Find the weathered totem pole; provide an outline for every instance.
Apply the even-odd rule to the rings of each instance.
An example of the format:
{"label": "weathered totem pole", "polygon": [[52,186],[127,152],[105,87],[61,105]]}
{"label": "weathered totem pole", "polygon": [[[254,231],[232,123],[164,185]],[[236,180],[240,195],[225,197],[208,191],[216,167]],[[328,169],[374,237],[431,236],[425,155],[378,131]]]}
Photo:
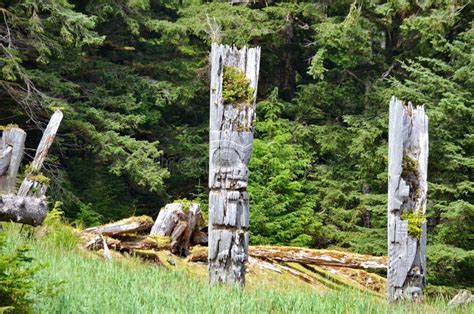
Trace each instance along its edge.
{"label": "weathered totem pole", "polygon": [[392,96],[389,112],[389,147],[388,151],[389,165],[388,192],[388,255],[389,259],[388,268],[387,296],[389,302],[400,300],[411,300],[418,301],[422,299],[422,290],[425,284],[426,272],[426,220],[425,216],[427,196],[428,131],[428,119],[422,106],[413,107],[411,103],[405,104],[396,98]]}
{"label": "weathered totem pole", "polygon": [[260,48],[245,48],[239,49],[225,45],[213,44],[211,54],[210,130],[209,171],[209,237],[208,241],[209,279],[210,283],[224,283],[245,285],[245,264],[247,260],[249,237],[248,231],[249,221],[249,203],[247,191],[248,168],[252,147],[255,118],[255,102],[258,80],[260,56]]}

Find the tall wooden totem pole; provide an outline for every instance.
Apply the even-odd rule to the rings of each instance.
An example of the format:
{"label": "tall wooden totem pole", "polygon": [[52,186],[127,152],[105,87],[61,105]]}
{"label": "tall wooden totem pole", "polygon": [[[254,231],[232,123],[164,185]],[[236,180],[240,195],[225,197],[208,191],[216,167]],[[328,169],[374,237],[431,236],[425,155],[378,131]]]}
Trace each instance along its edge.
{"label": "tall wooden totem pole", "polygon": [[421,300],[426,276],[426,220],[425,216],[427,196],[428,131],[428,119],[422,106],[413,107],[411,103],[405,104],[394,97],[390,101],[389,122],[389,149],[388,153],[389,163],[388,194],[388,254],[389,258],[388,269],[387,297],[389,302],[400,300]]}
{"label": "tall wooden totem pole", "polygon": [[256,116],[255,111],[255,102],[258,80],[260,56],[260,48],[245,48],[239,49],[225,45],[213,44],[211,54],[210,126],[209,171],[209,238],[208,242],[209,278],[210,283],[224,283],[245,285],[245,264],[247,260],[249,237],[248,229],[249,225],[249,201],[246,189],[249,175],[248,166],[252,149],[254,125]]}

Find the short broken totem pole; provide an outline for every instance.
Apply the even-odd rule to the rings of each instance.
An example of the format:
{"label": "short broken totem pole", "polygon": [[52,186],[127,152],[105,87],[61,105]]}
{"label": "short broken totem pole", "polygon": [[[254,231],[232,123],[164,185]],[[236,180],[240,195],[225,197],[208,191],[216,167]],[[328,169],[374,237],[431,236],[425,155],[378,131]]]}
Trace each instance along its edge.
{"label": "short broken totem pole", "polygon": [[413,107],[411,103],[406,104],[394,97],[390,101],[389,122],[389,143],[388,156],[389,160],[388,197],[388,254],[387,295],[388,301],[409,300],[418,301],[422,299],[426,275],[426,220],[425,216],[427,197],[428,131],[428,119],[422,106]]}

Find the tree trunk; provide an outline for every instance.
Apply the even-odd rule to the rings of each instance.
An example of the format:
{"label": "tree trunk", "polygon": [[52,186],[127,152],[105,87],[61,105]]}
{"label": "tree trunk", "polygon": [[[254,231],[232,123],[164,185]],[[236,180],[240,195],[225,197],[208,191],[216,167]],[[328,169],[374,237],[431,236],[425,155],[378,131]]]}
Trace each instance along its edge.
{"label": "tree trunk", "polygon": [[47,203],[44,196],[40,198],[32,197],[20,197],[10,194],[0,196],[0,221],[10,221],[36,226],[41,225],[46,217],[47,211]]}
{"label": "tree trunk", "polygon": [[428,119],[424,112],[424,108],[419,106],[415,110],[410,102],[407,106],[393,96],[390,103],[389,126],[389,153],[388,206],[388,279],[387,292],[388,302],[402,299],[417,300],[421,299],[426,276],[426,221],[425,217],[427,194],[428,131]]}
{"label": "tree trunk", "polygon": [[196,240],[200,236],[202,236],[200,229],[200,222],[202,218],[198,203],[180,202],[175,203],[167,204],[160,212],[151,231],[150,235],[157,235],[163,237],[171,237],[171,253],[186,257],[188,255],[192,240]]}
{"label": "tree trunk", "polygon": [[[240,49],[223,45],[212,44],[211,59],[212,64],[211,75],[210,118],[210,153],[209,186],[210,190],[209,201],[209,280],[211,284],[218,283],[224,283],[245,285],[245,263],[247,259],[247,254],[249,238],[248,230],[249,222],[249,202],[246,190],[248,178],[248,166],[252,148],[255,117],[255,102],[258,78],[260,57],[260,48],[245,48]],[[249,81],[253,94],[252,99],[247,99],[226,104],[223,93],[225,87],[223,83],[224,71],[231,67],[243,72]]]}

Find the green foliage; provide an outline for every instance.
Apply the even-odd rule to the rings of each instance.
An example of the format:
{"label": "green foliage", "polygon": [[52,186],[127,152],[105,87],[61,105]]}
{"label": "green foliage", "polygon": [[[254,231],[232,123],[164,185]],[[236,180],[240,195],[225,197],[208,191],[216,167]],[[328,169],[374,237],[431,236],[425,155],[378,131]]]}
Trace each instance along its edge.
{"label": "green foliage", "polygon": [[298,136],[304,136],[305,130],[285,119],[279,117],[283,104],[276,99],[277,91],[275,90],[273,94],[268,100],[257,105],[258,115],[262,118],[256,122],[256,132],[259,136],[254,142],[254,150],[250,165],[250,172],[254,175],[250,177],[249,187],[251,207],[251,243],[260,244],[276,243],[308,246],[313,243],[312,235],[320,224],[313,220],[313,209],[314,197],[304,197],[307,191],[306,183],[307,179],[306,172],[310,165],[311,153],[301,144],[296,143]]}
{"label": "green foliage", "polygon": [[96,226],[101,224],[101,215],[94,211],[91,207],[92,207],[90,203],[88,204],[81,204],[79,210],[79,212],[74,222],[76,226],[80,228],[84,228],[92,226]]}
{"label": "green foliage", "polygon": [[250,80],[246,76],[245,72],[241,71],[235,67],[229,66],[225,66],[223,72],[222,96],[224,104],[228,104],[247,106],[253,101],[254,89],[250,87]]}
{"label": "green foliage", "polygon": [[35,276],[42,267],[36,263],[29,253],[29,249],[25,246],[19,247],[10,252],[6,249],[6,234],[0,231],[0,312],[6,311],[10,311],[19,313],[31,310],[31,303],[36,300],[32,290],[36,287]]}
{"label": "green foliage", "polygon": [[474,250],[474,205],[462,200],[448,203],[448,206],[441,206],[441,218],[443,222],[437,226],[436,231],[437,240],[441,243],[449,244],[467,250]]}
{"label": "green foliage", "polygon": [[61,208],[62,204],[60,201],[56,201],[53,208],[49,211],[45,220],[43,224],[44,237],[44,241],[56,249],[62,251],[66,251],[71,250],[75,248],[78,242],[78,238],[73,228],[65,223],[63,219],[64,213]]}
{"label": "green foliage", "polygon": [[429,283],[436,285],[441,285],[461,287],[472,287],[474,283],[474,275],[471,270],[474,266],[474,250],[466,251],[452,246],[440,244],[432,245],[427,247],[427,263],[429,266],[428,277],[427,279]]}
{"label": "green foliage", "polygon": [[426,223],[426,215],[425,215],[420,211],[412,212],[409,210],[404,210],[400,218],[403,220],[407,220],[408,222],[408,234],[413,237],[419,240],[421,236],[422,226],[423,223]]}

